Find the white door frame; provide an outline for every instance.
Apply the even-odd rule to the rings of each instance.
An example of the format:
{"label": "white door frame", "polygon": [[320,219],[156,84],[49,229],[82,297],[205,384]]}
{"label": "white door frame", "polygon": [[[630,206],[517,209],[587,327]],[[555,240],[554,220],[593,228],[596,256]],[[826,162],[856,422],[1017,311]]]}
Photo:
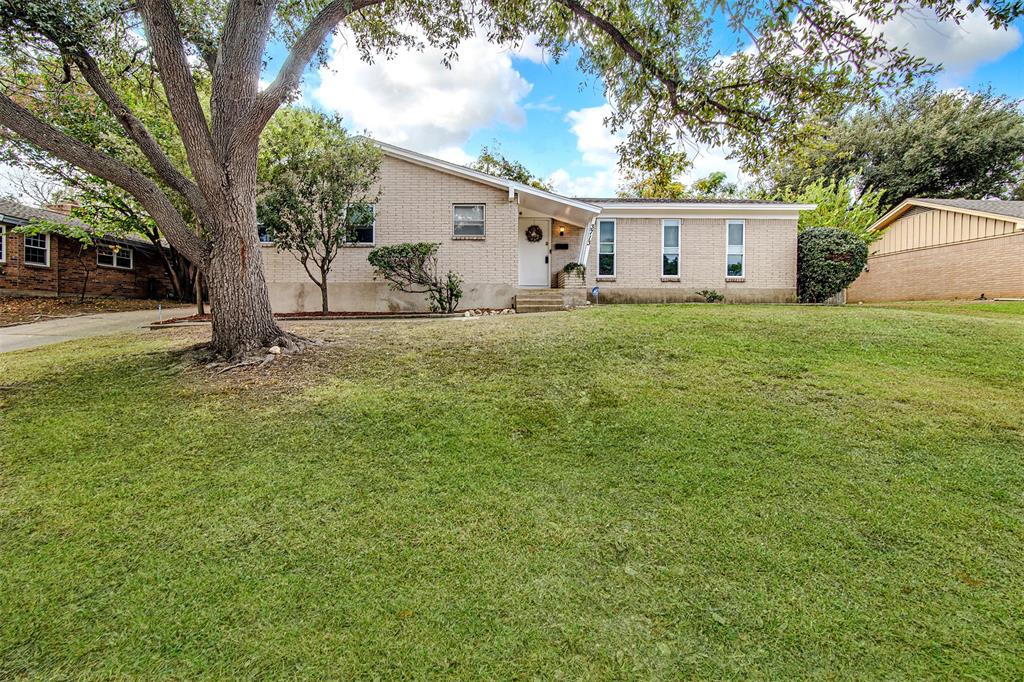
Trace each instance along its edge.
{"label": "white door frame", "polygon": [[[524,288],[551,288],[551,245],[552,219],[547,217],[527,216],[521,216],[518,221],[517,230],[517,259],[520,263],[517,274],[518,286]],[[523,230],[531,224],[537,224],[544,230],[545,260],[546,280],[544,284],[523,284],[521,280],[521,267],[522,255],[520,246],[523,242],[524,236]]]}

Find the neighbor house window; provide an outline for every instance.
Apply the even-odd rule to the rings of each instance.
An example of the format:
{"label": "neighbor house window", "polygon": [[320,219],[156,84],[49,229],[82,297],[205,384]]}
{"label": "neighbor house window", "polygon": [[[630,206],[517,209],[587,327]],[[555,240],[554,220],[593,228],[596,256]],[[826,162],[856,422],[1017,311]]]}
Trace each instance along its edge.
{"label": "neighbor house window", "polygon": [[273,240],[267,227],[261,223],[257,223],[258,238],[261,244],[272,244]]}
{"label": "neighbor house window", "polygon": [[101,245],[97,247],[97,264],[101,266],[110,267],[129,270],[133,268],[133,249],[124,247],[114,247]]}
{"label": "neighbor house window", "polygon": [[35,235],[26,235],[24,239],[24,263],[29,264],[43,266],[49,266],[49,252],[50,240],[48,234],[39,234]]}
{"label": "neighbor house window", "polygon": [[485,204],[454,204],[453,209],[453,237],[485,237]]}
{"label": "neighbor house window", "polygon": [[745,225],[743,221],[728,221],[727,226],[727,277],[744,277],[744,257]]}
{"label": "neighbor house window", "polygon": [[0,225],[0,263],[6,262],[6,225]]}
{"label": "neighbor house window", "polygon": [[679,277],[680,237],[680,221],[674,220],[662,220],[663,243],[662,250],[662,276],[667,277]]}
{"label": "neighbor house window", "polygon": [[599,244],[598,267],[598,276],[605,276],[610,277],[615,275],[616,241],[616,222],[613,220],[599,220]]}
{"label": "neighbor house window", "polygon": [[371,245],[375,243],[375,206],[370,204],[355,204],[348,207],[346,214],[346,227],[347,235],[346,242],[353,244],[360,244]]}

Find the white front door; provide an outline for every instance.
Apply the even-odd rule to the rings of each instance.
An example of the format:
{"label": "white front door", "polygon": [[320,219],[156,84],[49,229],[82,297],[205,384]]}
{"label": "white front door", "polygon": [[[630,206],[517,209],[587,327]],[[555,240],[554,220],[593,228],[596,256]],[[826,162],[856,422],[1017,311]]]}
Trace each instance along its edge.
{"label": "white front door", "polygon": [[[549,256],[550,219],[542,218],[520,218],[519,223],[518,249],[519,273],[519,285],[523,287],[550,287]],[[530,240],[531,236],[535,238],[538,231],[538,227],[540,232],[540,238],[535,241]]]}

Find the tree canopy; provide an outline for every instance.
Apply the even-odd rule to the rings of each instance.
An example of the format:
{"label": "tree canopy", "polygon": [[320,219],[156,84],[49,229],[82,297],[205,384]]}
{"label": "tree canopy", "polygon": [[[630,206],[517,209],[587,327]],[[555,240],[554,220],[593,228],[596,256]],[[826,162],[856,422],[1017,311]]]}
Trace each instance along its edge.
{"label": "tree canopy", "polygon": [[[348,135],[339,118],[304,109],[285,108],[278,111],[265,131],[259,159],[260,193],[258,213],[261,222],[278,248],[291,252],[321,291],[322,312],[329,312],[328,276],[341,249],[350,244],[373,244],[374,205],[379,195],[378,182],[382,156],[378,147],[365,138],[354,138]],[[360,233],[368,230],[369,236]]]}
{"label": "tree canopy", "polygon": [[547,191],[553,190],[544,180],[534,174],[522,163],[506,157],[497,143],[492,146],[483,145],[476,161],[469,165],[475,170],[538,188]]}
{"label": "tree canopy", "polygon": [[811,144],[780,156],[765,172],[764,182],[780,191],[839,178],[855,178],[856,188],[873,187],[886,191],[879,208],[887,209],[910,197],[921,196],[940,198],[1024,198],[1024,114],[1020,102],[986,91],[971,93],[961,91],[941,92],[929,83],[902,95],[874,110],[860,109],[851,116],[805,126],[820,131]]}

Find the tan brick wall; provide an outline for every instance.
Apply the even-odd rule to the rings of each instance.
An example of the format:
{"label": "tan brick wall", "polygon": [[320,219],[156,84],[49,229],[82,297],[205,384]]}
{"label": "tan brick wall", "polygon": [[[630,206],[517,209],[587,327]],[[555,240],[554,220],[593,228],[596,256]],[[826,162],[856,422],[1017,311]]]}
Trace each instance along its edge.
{"label": "tan brick wall", "polygon": [[[517,279],[517,249],[518,205],[508,202],[508,192],[390,157],[385,157],[382,163],[381,182],[382,193],[376,207],[375,245],[428,241],[440,242],[439,259],[441,267],[459,272],[469,284],[487,283],[514,286]],[[343,250],[334,263],[329,281],[335,283],[365,283],[373,281],[373,272],[366,259],[369,249],[364,247],[350,247]],[[453,203],[485,203],[486,237],[481,240],[452,239],[452,207]],[[268,281],[272,284],[309,282],[307,274],[291,254],[266,247],[262,249]]]}
{"label": "tan brick wall", "polygon": [[1009,235],[869,257],[867,269],[847,291],[847,302],[858,302],[943,299],[973,299],[983,293],[988,297],[1024,297],[1024,231]]}
{"label": "tan brick wall", "polygon": [[597,233],[592,239],[587,267],[588,285],[600,285],[602,300],[612,302],[696,300],[695,291],[711,288],[725,295],[727,301],[787,301],[795,299],[796,279],[797,224],[795,219],[745,218],[744,281],[726,281],[726,218],[681,218],[679,280],[663,280],[661,273],[661,218],[617,218],[616,273],[614,280],[596,279],[599,247]]}
{"label": "tan brick wall", "polygon": [[[551,254],[551,264],[552,286],[555,286],[557,275],[567,263],[578,261],[581,243],[585,232],[585,228],[570,225],[553,219],[552,223]],[[554,245],[559,243],[568,244],[568,250],[556,250]],[[565,234],[560,237],[559,232],[560,228],[564,228]]]}

